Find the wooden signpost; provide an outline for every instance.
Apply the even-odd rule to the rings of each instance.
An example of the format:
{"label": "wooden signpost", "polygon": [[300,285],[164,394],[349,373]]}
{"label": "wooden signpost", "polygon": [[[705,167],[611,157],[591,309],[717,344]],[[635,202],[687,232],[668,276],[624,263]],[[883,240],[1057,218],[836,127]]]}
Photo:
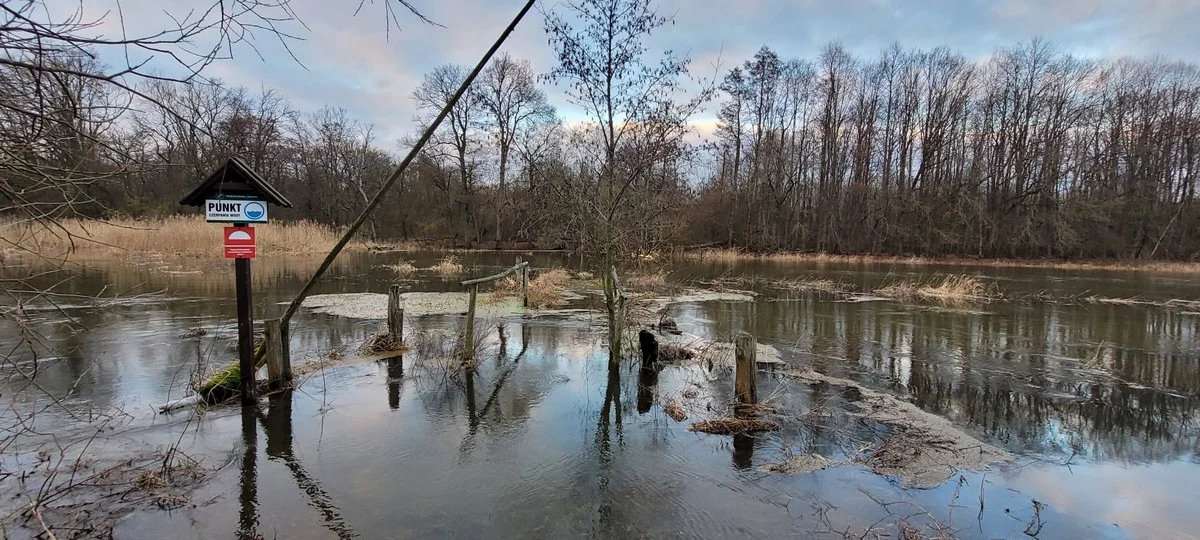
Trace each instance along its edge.
{"label": "wooden signpost", "polygon": [[[253,402],[256,391],[255,374],[256,368],[253,332],[253,320],[250,260],[256,257],[256,235],[251,223],[267,223],[268,217],[267,206],[274,205],[287,208],[293,205],[240,159],[235,157],[230,159],[195,190],[180,201],[180,205],[204,208],[207,222],[233,224],[224,228],[224,256],[235,260],[236,300],[237,304],[240,387],[243,403]],[[286,340],[286,336],[271,336],[273,341]],[[276,343],[280,348],[286,345]],[[291,373],[287,368],[283,373]]]}

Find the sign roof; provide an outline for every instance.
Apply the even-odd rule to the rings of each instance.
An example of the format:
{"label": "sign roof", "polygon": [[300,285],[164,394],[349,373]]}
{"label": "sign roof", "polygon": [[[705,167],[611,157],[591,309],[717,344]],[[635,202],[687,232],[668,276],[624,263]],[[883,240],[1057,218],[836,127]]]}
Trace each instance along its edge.
{"label": "sign roof", "polygon": [[260,199],[268,203],[287,208],[292,207],[292,203],[238,157],[232,157],[196,189],[179,201],[180,205],[202,207],[208,198],[237,197],[251,197]]}

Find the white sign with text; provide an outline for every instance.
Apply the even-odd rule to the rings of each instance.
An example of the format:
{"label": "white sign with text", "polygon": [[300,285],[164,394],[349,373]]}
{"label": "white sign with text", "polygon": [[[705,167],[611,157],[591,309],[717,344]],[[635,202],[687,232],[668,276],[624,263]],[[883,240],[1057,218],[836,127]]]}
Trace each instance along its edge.
{"label": "white sign with text", "polygon": [[264,202],[256,200],[212,199],[207,199],[205,203],[206,221],[210,222],[231,223],[264,223],[268,222],[267,206]]}

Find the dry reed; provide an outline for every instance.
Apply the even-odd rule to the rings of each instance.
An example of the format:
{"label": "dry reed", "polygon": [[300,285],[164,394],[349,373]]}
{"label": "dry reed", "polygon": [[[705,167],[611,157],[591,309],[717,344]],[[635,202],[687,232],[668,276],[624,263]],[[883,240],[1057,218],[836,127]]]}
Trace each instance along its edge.
{"label": "dry reed", "polygon": [[647,273],[637,273],[629,275],[625,280],[625,285],[634,290],[643,291],[661,289],[667,286],[667,273],[662,271]]}
{"label": "dry reed", "polygon": [[[64,257],[73,252],[95,255],[128,252],[174,257],[218,258],[223,256],[223,240],[220,225],[208,223],[200,216],[175,216],[154,220],[117,219],[99,220],[65,219],[59,221],[59,226],[47,227],[25,223],[0,223],[0,243],[6,243],[45,257]],[[328,226],[308,221],[256,225],[257,250],[260,255],[325,253],[331,250],[340,237],[339,232]],[[364,249],[363,243],[353,242],[346,249]]]}
{"label": "dry reed", "polygon": [[944,278],[936,284],[924,284],[912,282],[899,282],[873,291],[877,295],[904,301],[918,299],[926,299],[955,302],[977,300],[988,300],[996,296],[981,282],[972,276],[962,275],[951,275]]}
{"label": "dry reed", "polygon": [[399,277],[409,277],[415,274],[419,270],[414,265],[407,261],[401,261],[392,265],[387,265],[387,268],[397,275]]}
{"label": "dry reed", "polygon": [[779,425],[773,422],[756,418],[731,417],[697,422],[688,427],[689,431],[723,435],[735,435],[766,431],[776,431],[780,429]]}
{"label": "dry reed", "polygon": [[828,279],[802,278],[778,281],[778,286],[788,290],[806,292],[843,292],[849,289],[848,285]]}
{"label": "dry reed", "polygon": [[360,354],[375,354],[393,352],[407,352],[408,347],[403,342],[401,338],[392,334],[385,329],[377,332],[373,334],[361,345],[359,350]]}
{"label": "dry reed", "polygon": [[454,255],[447,255],[436,265],[431,268],[441,277],[453,277],[458,276],[464,273],[465,268],[458,257]]}
{"label": "dry reed", "polygon": [[674,400],[672,399],[667,401],[667,402],[663,407],[664,412],[670,417],[677,422],[682,422],[688,418],[686,413],[682,407]]}
{"label": "dry reed", "polygon": [[529,288],[529,306],[539,309],[556,306],[564,303],[563,289],[570,280],[570,274],[565,270],[556,268],[539,273],[537,277],[530,281]]}
{"label": "dry reed", "polygon": [[1010,259],[951,257],[890,256],[884,255],[849,255],[803,252],[754,253],[731,249],[706,249],[685,252],[681,255],[687,259],[708,262],[735,262],[749,260],[780,262],[840,264],[882,264],[972,266],[1038,268],[1069,270],[1098,270],[1141,271],[1171,273],[1200,273],[1200,262],[1121,260],[1090,260],[1064,261],[1049,259]]}

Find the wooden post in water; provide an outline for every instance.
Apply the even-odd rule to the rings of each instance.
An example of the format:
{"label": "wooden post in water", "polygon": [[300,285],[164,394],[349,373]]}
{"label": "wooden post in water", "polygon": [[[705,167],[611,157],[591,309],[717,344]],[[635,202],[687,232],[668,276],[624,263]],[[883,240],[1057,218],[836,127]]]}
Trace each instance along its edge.
{"label": "wooden post in water", "polygon": [[642,369],[648,369],[653,368],[659,359],[659,345],[656,336],[650,331],[644,329],[639,332],[639,344],[642,356]]}
{"label": "wooden post in water", "polygon": [[399,285],[390,285],[388,295],[387,328],[389,334],[399,342],[403,342],[403,319],[404,313],[401,304],[401,294]]}
{"label": "wooden post in water", "polygon": [[478,288],[477,284],[470,286],[470,290],[469,303],[467,315],[464,348],[464,360],[473,359],[475,354],[474,345],[474,322],[476,310],[476,304]]}
{"label": "wooden post in water", "polygon": [[[527,309],[529,306],[529,296],[528,292],[529,280],[529,269],[527,264],[522,269],[522,287],[523,307]],[[522,260],[519,256],[517,259],[517,265],[521,265]]]}
{"label": "wooden post in water", "polygon": [[243,404],[250,404],[255,402],[256,393],[255,372],[256,365],[254,347],[250,258],[235,258],[235,271],[239,360],[240,389]]}
{"label": "wooden post in water", "polygon": [[265,343],[266,351],[266,360],[268,371],[268,382],[273,390],[290,384],[293,377],[288,352],[285,347],[282,323],[280,319],[271,319],[264,322]]}
{"label": "wooden post in water", "polygon": [[735,379],[735,393],[739,405],[752,405],[758,403],[756,379],[757,379],[756,354],[757,343],[754,336],[745,332],[740,332],[736,338],[735,345],[736,372]]}

